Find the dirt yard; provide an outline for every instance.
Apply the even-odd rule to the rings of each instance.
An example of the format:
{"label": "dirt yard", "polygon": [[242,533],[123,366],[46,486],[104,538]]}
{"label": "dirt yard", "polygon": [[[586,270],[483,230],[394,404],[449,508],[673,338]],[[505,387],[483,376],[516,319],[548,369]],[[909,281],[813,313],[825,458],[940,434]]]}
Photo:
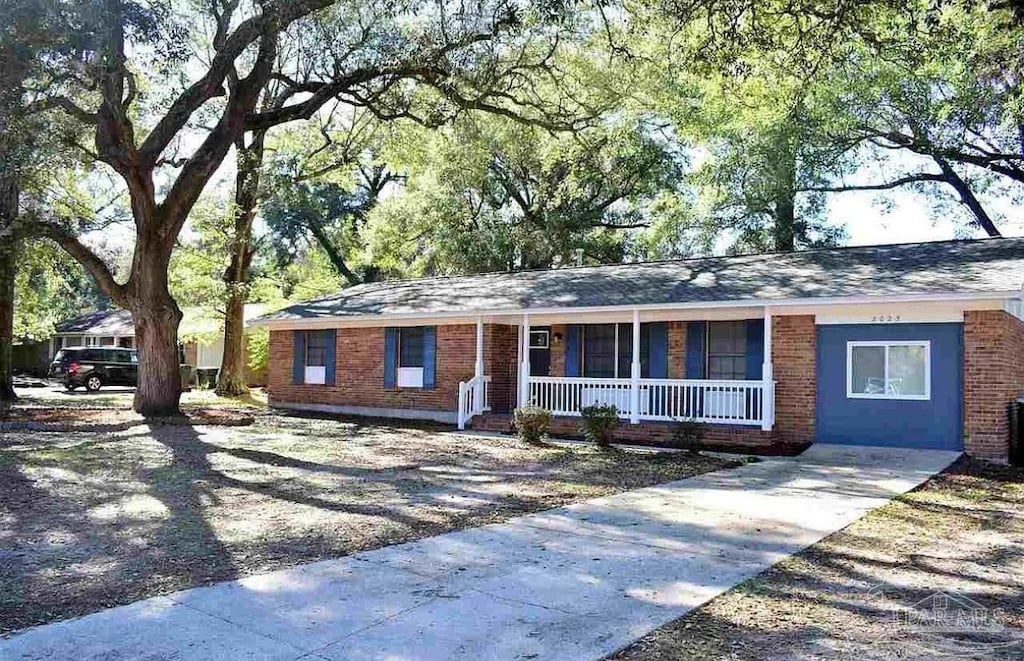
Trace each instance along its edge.
{"label": "dirt yard", "polygon": [[[773,660],[836,659],[1024,659],[1024,470],[963,460],[917,489],[712,601],[683,618],[656,631],[611,658],[615,661]],[[952,613],[968,613],[991,630],[981,631],[913,631],[894,618],[894,612],[913,607],[914,612],[928,614],[935,605]]]}
{"label": "dirt yard", "polygon": [[0,434],[0,634],[196,585],[401,542],[462,527],[475,526],[587,498],[682,478],[729,464],[711,457],[535,447],[510,439],[470,439],[435,428],[396,427],[384,423],[334,421],[256,414],[253,426],[134,425],[122,430],[62,432],[7,430]]}

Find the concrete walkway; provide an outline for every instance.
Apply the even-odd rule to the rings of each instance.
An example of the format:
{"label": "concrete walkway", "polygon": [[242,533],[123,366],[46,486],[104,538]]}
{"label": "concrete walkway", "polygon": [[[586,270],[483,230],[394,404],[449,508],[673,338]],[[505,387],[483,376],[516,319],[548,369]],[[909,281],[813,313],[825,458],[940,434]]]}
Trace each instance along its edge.
{"label": "concrete walkway", "polygon": [[771,459],[668,484],[588,501],[497,524],[147,600],[64,622],[34,628],[0,643],[1,660],[42,659],[106,660],[307,659],[406,661],[597,660],[672,620],[917,485],[955,460],[956,453],[817,445],[796,459]]}

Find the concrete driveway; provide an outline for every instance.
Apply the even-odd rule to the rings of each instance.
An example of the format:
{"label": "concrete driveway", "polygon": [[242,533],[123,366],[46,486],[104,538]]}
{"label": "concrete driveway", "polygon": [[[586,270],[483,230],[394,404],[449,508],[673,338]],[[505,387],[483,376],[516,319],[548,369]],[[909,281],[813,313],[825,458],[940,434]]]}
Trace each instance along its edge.
{"label": "concrete driveway", "polygon": [[339,661],[550,660],[598,660],[862,516],[949,465],[958,453],[817,445],[797,458],[771,459],[660,486],[619,494],[483,527],[156,598],[59,623],[37,627],[0,642],[0,659],[146,660],[185,659],[330,659]]}

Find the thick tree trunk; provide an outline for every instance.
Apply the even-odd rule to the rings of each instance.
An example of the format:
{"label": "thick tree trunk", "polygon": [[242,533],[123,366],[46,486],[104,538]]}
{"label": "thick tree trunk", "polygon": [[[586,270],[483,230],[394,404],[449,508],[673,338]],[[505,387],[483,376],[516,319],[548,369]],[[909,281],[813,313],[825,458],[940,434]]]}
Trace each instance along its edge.
{"label": "thick tree trunk", "polygon": [[138,383],[134,399],[134,410],[147,417],[160,417],[180,414],[179,402],[182,389],[177,331],[183,314],[168,290],[168,266],[173,245],[161,233],[140,233],[137,241],[132,271],[132,286],[126,305],[132,314],[139,357]]}
{"label": "thick tree trunk", "polygon": [[134,410],[147,417],[160,417],[180,414],[179,403],[182,386],[181,382],[177,331],[182,315],[172,297],[168,293],[164,296],[141,299],[133,305],[131,310],[135,331],[135,338],[139,354],[138,383],[134,399]]}
{"label": "thick tree trunk", "polygon": [[0,177],[0,229],[9,231],[0,238],[0,402],[11,402],[17,399],[13,384],[13,332],[15,279],[17,268],[17,254],[20,243],[14,233],[18,212],[18,188],[12,172]]}
{"label": "thick tree trunk", "polygon": [[796,213],[796,151],[789,142],[784,142],[776,153],[776,163],[774,201],[774,225],[772,229],[773,249],[777,251],[790,252],[795,250],[798,237],[803,238],[801,229],[797,226]]}
{"label": "thick tree trunk", "polygon": [[17,396],[13,386],[13,356],[12,352],[13,340],[14,301],[15,281],[18,243],[13,237],[0,238],[0,403],[16,401]]}
{"label": "thick tree trunk", "polygon": [[224,327],[223,355],[216,391],[219,396],[236,397],[248,393],[245,346],[244,309],[248,290],[251,260],[253,255],[252,230],[258,199],[260,174],[263,158],[264,132],[255,132],[249,146],[245,147],[239,140],[236,144],[237,172],[236,177],[234,230],[231,262],[224,276],[227,291]]}

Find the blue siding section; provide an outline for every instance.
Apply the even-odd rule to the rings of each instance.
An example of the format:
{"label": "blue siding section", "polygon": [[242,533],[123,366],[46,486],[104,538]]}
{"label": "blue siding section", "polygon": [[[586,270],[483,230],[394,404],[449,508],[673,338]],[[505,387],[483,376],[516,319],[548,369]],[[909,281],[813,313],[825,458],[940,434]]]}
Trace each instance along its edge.
{"label": "blue siding section", "polygon": [[436,327],[432,326],[425,326],[423,334],[423,354],[424,358],[423,377],[423,387],[427,389],[434,389],[436,385]]}
{"label": "blue siding section", "polygon": [[299,385],[304,383],[305,363],[306,331],[296,330],[293,333],[293,385]]}
{"label": "blue siding section", "polygon": [[762,380],[764,356],[764,319],[752,319],[747,321],[746,336],[746,380]]}
{"label": "blue siding section", "polygon": [[649,323],[649,378],[667,378],[668,374],[667,357],[668,340],[667,327],[667,323],[663,322]]}
{"label": "blue siding section", "polygon": [[685,365],[685,375],[687,379],[705,379],[706,338],[707,324],[703,321],[693,321],[687,323]]}
{"label": "blue siding section", "polygon": [[396,388],[397,364],[397,352],[398,348],[397,335],[398,335],[397,328],[389,327],[385,329],[384,364],[384,384],[385,388]]}
{"label": "blue siding section", "polygon": [[326,331],[328,343],[327,344],[326,357],[325,384],[331,386],[335,385],[336,379],[336,355],[337,333],[337,329],[331,329]]}
{"label": "blue siding section", "polygon": [[[817,355],[816,440],[831,443],[955,450],[962,450],[962,404],[963,336],[962,323],[922,323],[908,324],[823,325],[817,327]],[[930,340],[931,382],[931,399],[927,401],[911,400],[852,399],[846,397],[847,341],[896,341],[900,340]]]}
{"label": "blue siding section", "polygon": [[570,377],[579,377],[581,374],[581,325],[569,325],[566,327],[565,360],[565,376]]}

